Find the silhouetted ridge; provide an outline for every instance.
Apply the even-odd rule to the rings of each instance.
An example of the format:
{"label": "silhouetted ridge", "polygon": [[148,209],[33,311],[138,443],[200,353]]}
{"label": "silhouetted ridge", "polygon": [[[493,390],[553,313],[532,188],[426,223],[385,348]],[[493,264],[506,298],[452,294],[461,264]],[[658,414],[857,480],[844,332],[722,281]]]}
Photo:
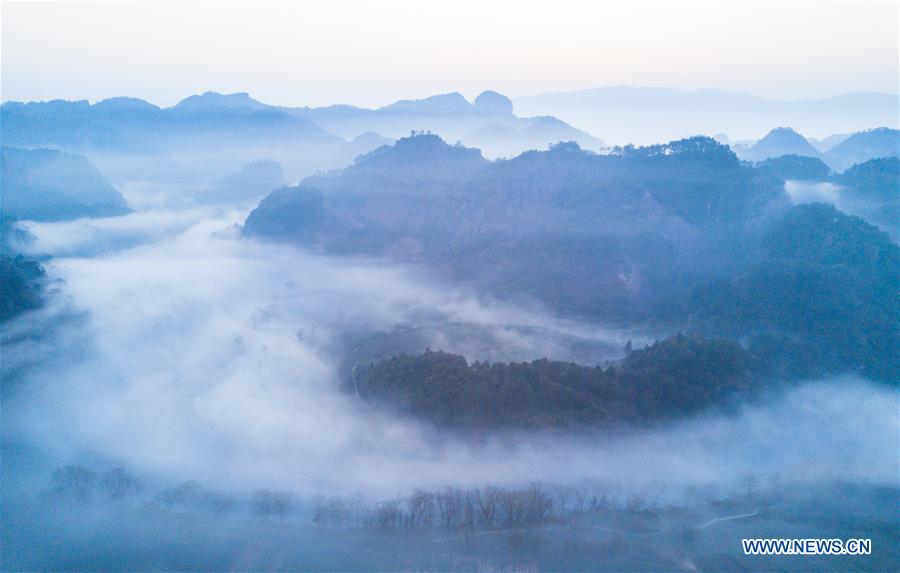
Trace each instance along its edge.
{"label": "silhouetted ridge", "polygon": [[448,115],[465,114],[472,111],[473,105],[457,92],[441,94],[417,100],[401,100],[395,103],[382,107],[379,111],[395,114],[411,114]]}
{"label": "silhouetted ridge", "polygon": [[821,153],[814,147],[801,135],[792,129],[785,127],[780,127],[774,129],[743,153],[742,157],[752,161],[762,161],[769,158],[785,155],[797,155],[809,157],[820,157]]}
{"label": "silhouetted ridge", "polygon": [[396,408],[444,427],[467,430],[612,427],[623,425],[644,425],[690,415],[717,405],[724,405],[735,396],[750,397],[757,389],[762,371],[760,365],[737,344],[719,340],[705,340],[678,335],[631,353],[621,364],[605,369],[543,359],[527,363],[468,363],[462,356],[430,351],[417,355],[401,355],[372,365],[355,375],[354,386],[364,398]]}
{"label": "silhouetted ridge", "polygon": [[871,159],[900,156],[900,130],[883,127],[854,133],[830,149],[826,155],[827,160],[833,169],[840,172],[856,164],[862,163]]}
{"label": "silhouetted ridge", "polygon": [[733,167],[737,166],[739,162],[738,158],[731,150],[729,146],[720,143],[711,137],[701,136],[697,136],[667,143],[640,147],[628,146],[614,148],[612,153],[630,159],[641,159],[660,158],[701,160]]}
{"label": "silhouetted ridge", "polygon": [[757,164],[758,169],[772,174],[782,179],[789,180],[820,181],[825,181],[832,175],[831,169],[819,158],[801,156],[792,154],[769,158]]}
{"label": "silhouetted ridge", "polygon": [[244,92],[228,94],[224,94],[208,91],[200,95],[192,95],[178,102],[172,109],[187,111],[222,110],[224,109],[233,110],[241,109],[258,110],[275,109],[252,98],[249,94]]}
{"label": "silhouetted ridge", "polygon": [[478,109],[483,111],[488,114],[496,116],[513,116],[513,103],[509,98],[497,92],[488,90],[478,95],[474,100],[474,104]]}
{"label": "silhouetted ridge", "polygon": [[430,133],[416,133],[398,140],[391,146],[382,146],[358,158],[354,163],[361,164],[388,163],[470,160],[483,160],[480,150],[459,145],[449,145],[438,136]]}
{"label": "silhouetted ridge", "polygon": [[841,184],[853,188],[852,196],[867,199],[873,199],[895,203],[900,202],[900,157],[886,157],[884,158],[874,159],[855,165],[844,172],[838,179]]}

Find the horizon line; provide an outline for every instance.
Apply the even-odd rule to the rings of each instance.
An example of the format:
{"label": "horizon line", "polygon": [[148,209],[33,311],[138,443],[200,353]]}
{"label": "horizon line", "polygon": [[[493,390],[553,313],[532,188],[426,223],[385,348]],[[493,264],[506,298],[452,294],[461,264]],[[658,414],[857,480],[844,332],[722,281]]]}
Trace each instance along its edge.
{"label": "horizon line", "polygon": [[[381,106],[368,107],[340,101],[318,106],[299,104],[268,103],[256,98],[248,91],[222,92],[210,89],[203,92],[188,94],[169,106],[160,105],[148,99],[132,95],[116,95],[93,100],[88,98],[73,99],[59,98],[26,100],[5,98],[0,94],[0,105],[11,103],[36,104],[62,101],[71,103],[86,102],[92,106],[112,99],[123,98],[139,100],[161,109],[171,109],[191,97],[213,94],[224,96],[244,95],[264,105],[279,108],[298,108],[319,109],[340,106],[346,106],[366,110],[377,110],[402,101],[420,101],[434,97],[458,94],[471,104],[475,100],[467,97],[460,91],[437,92],[427,96],[416,98],[401,97]],[[661,90],[691,94],[706,92],[744,96],[767,102],[778,103],[791,103],[820,101],[854,95],[876,95],[900,98],[900,92],[890,92],[874,90],[861,90],[841,92],[819,97],[780,99],[764,97],[747,92],[727,90],[718,88],[704,88],[688,89],[657,85],[640,85],[619,84],[567,90],[548,91],[525,95],[510,96],[497,90],[486,89],[479,92],[494,91],[512,100],[582,93],[614,89],[628,89]]]}

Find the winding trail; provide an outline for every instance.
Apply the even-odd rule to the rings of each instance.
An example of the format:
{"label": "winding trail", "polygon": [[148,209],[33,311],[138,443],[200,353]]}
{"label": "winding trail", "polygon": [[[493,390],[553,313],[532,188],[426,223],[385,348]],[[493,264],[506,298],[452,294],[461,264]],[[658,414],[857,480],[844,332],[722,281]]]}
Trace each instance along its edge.
{"label": "winding trail", "polygon": [[756,509],[751,513],[742,514],[722,517],[712,519],[698,526],[694,527],[695,530],[703,529],[716,523],[734,520],[752,517],[759,515],[760,511],[771,509],[776,507],[775,505]]}

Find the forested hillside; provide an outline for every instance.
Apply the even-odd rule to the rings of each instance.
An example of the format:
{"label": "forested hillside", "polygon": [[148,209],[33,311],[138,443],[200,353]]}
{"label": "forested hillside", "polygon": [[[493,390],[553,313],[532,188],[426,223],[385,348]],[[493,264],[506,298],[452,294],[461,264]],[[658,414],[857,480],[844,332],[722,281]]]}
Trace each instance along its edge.
{"label": "forested hillside", "polygon": [[41,295],[43,288],[44,271],[37,262],[27,260],[22,257],[11,257],[0,254],[0,323],[13,318],[27,311],[36,309],[42,305]]}
{"label": "forested hillside", "polygon": [[0,150],[0,177],[2,181],[0,192],[4,218],[49,221],[70,219],[80,217],[98,217],[125,214],[129,210],[124,198],[94,166],[85,157],[49,149],[25,149],[3,146]]}
{"label": "forested hillside", "polygon": [[307,178],[296,187],[282,189],[265,198],[246,220],[245,233],[249,236],[290,241],[329,254],[366,254],[425,264],[439,276],[509,300],[536,301],[564,314],[627,318],[647,316],[659,299],[686,291],[704,278],[725,270],[767,223],[786,209],[788,201],[780,179],[740,163],[729,149],[706,137],[643,148],[623,147],[608,155],[596,155],[568,142],[496,162],[485,161],[475,149],[448,145],[432,134],[418,134],[366,155],[349,168]]}
{"label": "forested hillside", "polygon": [[808,204],[795,207],[770,232],[752,256],[748,257],[737,272],[695,290],[687,305],[690,322],[698,330],[750,340],[751,347],[793,376],[810,376],[830,372],[855,371],[871,377],[896,383],[900,378],[897,350],[900,346],[900,334],[897,321],[900,311],[897,294],[900,289],[900,249],[886,234],[856,217],[849,216],[828,205]]}
{"label": "forested hillside", "polygon": [[691,415],[714,406],[724,406],[734,397],[748,398],[761,389],[763,367],[736,343],[720,340],[707,340],[678,335],[639,350],[631,351],[620,364],[603,368],[542,359],[527,363],[468,363],[462,356],[428,351],[419,355],[402,355],[365,367],[353,377],[354,389],[362,396],[446,427],[457,429],[516,429],[613,427],[643,425]]}

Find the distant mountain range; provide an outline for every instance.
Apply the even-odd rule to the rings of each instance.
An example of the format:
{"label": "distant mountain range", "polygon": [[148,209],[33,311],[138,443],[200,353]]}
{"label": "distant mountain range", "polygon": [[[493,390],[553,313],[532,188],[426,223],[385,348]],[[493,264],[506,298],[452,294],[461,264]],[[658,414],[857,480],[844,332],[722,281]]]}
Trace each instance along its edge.
{"label": "distant mountain range", "polygon": [[897,224],[900,219],[900,157],[896,156],[874,158],[854,165],[842,173],[835,173],[819,158],[794,155],[785,155],[764,160],[756,164],[757,168],[787,181],[786,185],[801,192],[795,200],[799,202],[824,201],[837,205],[843,211],[861,218],[869,223],[878,227],[896,240],[900,232]]}
{"label": "distant mountain range", "polygon": [[430,130],[448,141],[460,141],[467,145],[480,148],[488,157],[511,156],[530,149],[545,149],[548,144],[563,141],[575,141],[583,148],[598,150],[605,146],[601,140],[554,117],[543,115],[535,117],[519,117],[514,114],[512,100],[494,91],[484,91],[471,102],[457,92],[437,95],[417,100],[404,100],[376,109],[367,109],[344,105],[315,108],[282,108],[294,115],[311,120],[332,132],[350,138],[362,130],[375,132],[392,137],[402,137],[413,131]]}
{"label": "distant mountain range", "polygon": [[207,180],[217,179],[257,159],[277,160],[284,168],[286,178],[295,180],[314,171],[346,165],[356,157],[413,131],[432,131],[451,141],[463,140],[477,143],[490,155],[514,155],[529,149],[544,149],[551,143],[572,140],[587,148],[601,149],[604,142],[553,117],[519,118],[512,113],[512,101],[497,92],[484,92],[472,103],[456,92],[418,100],[403,100],[375,110],[342,105],[319,108],[289,108],[272,106],[255,100],[246,93],[223,94],[208,92],[186,98],[173,107],[162,108],[136,98],[118,97],[91,104],[87,101],[7,102],[1,106],[4,144],[25,148],[57,148],[85,155],[115,182],[146,179]]}
{"label": "distant mountain range", "polygon": [[900,114],[897,94],[875,93],[849,93],[826,98],[788,101],[774,101],[746,94],[715,90],[684,91],[671,88],[616,86],[567,92],[560,92],[514,98],[514,110],[521,115],[552,115],[581,128],[600,135],[609,143],[624,144],[628,143],[643,144],[681,138],[694,134],[714,135],[725,132],[732,141],[754,140],[762,136],[764,130],[776,125],[790,125],[799,131],[822,136],[854,132],[879,126],[900,127]]}
{"label": "distant mountain range", "polygon": [[854,165],[878,158],[893,157],[900,156],[900,129],[880,128],[862,131],[840,137],[832,147],[815,147],[803,136],[792,129],[783,127],[773,129],[764,137],[750,146],[733,146],[737,154],[743,159],[756,162],[787,155],[817,158],[822,160],[834,171],[841,172]]}
{"label": "distant mountain range", "polygon": [[[668,133],[715,133],[719,141],[729,143],[741,158],[756,161],[787,154],[822,158],[835,172],[876,157],[896,155],[896,129],[888,128],[858,132],[859,126],[896,125],[896,97],[879,94],[857,94],[807,102],[770,102],[744,95],[713,91],[687,92],[653,88],[608,88],[511,100],[495,91],[485,91],[472,101],[455,92],[414,100],[402,100],[375,110],[343,105],[323,107],[281,107],[265,104],[244,93],[224,94],[209,92],[188,97],[166,109],[136,98],[118,97],[91,104],[86,101],[8,102],[0,106],[3,144],[21,148],[52,148],[85,156],[114,184],[143,180],[192,182],[206,185],[261,159],[281,164],[285,181],[296,181],[313,172],[350,165],[355,158],[413,132],[432,132],[449,141],[480,149],[486,158],[513,157],[527,150],[544,150],[551,144],[573,140],[583,149],[606,152],[604,141],[560,119],[584,113],[577,125],[588,125],[605,136],[624,128],[635,137],[624,142],[639,142],[644,128],[650,141],[657,142]],[[792,125],[798,131],[779,129],[755,143],[742,143],[730,124],[751,119],[754,131],[765,125]],[[810,118],[828,117],[831,136],[809,141],[799,135]],[[559,106],[559,113],[516,114],[515,110],[540,110],[543,102]]]}
{"label": "distant mountain range", "polygon": [[340,164],[336,157],[346,142],[309,121],[255,101],[246,94],[223,95],[211,93],[189,97],[171,108],[161,108],[135,98],[112,98],[92,105],[85,101],[56,101],[29,103],[9,102],[2,104],[3,144],[24,147],[56,147],[88,156],[103,172],[114,180],[200,177],[204,179],[219,177],[257,159],[277,160],[301,173],[322,167],[322,157],[334,164]]}

